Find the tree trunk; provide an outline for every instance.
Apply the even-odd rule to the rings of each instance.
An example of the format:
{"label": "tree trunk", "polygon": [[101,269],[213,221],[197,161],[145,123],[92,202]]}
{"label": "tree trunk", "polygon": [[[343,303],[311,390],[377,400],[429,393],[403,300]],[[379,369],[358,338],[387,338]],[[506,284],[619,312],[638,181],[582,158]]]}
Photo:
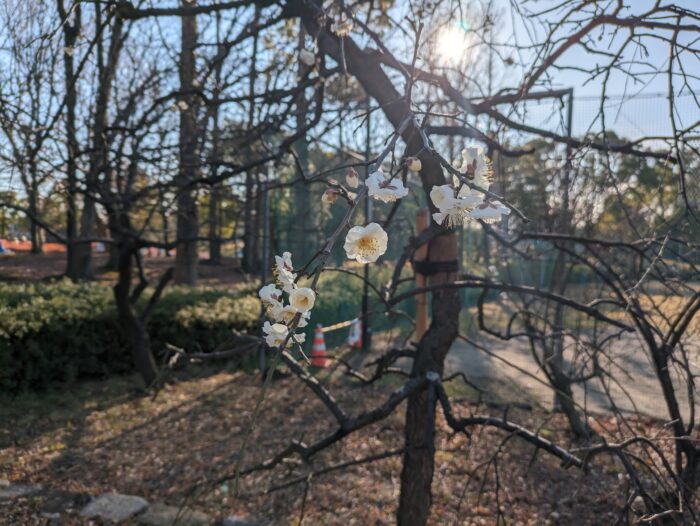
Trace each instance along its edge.
{"label": "tree trunk", "polygon": [[113,243],[106,246],[106,250],[109,256],[107,261],[103,269],[110,271],[114,271],[118,270],[119,262],[119,248]]}
{"label": "tree trunk", "polygon": [[[256,178],[252,172],[248,170],[245,176],[244,231],[243,240],[244,244],[243,249],[243,255],[242,268],[244,272],[252,273],[256,271],[256,261],[257,257],[255,244],[257,233],[255,229],[255,219],[253,216],[253,212],[255,204],[253,198]],[[248,107],[248,120],[247,125],[249,130],[253,130],[255,123],[256,108],[254,96],[257,73],[256,66],[258,47],[258,33],[256,32],[253,36],[251,53],[248,91],[250,96],[250,101]],[[257,25],[260,15],[260,6],[256,3],[253,22]]]}
{"label": "tree trunk", "polygon": [[[177,182],[179,193],[177,200],[177,247],[174,278],[176,283],[196,286],[198,275],[198,245],[197,238],[199,234],[198,211],[195,191],[190,185],[195,180],[198,169],[198,130],[197,115],[198,99],[193,93],[196,70],[195,65],[195,49],[197,42],[197,21],[195,15],[181,17],[180,89],[185,94],[181,100],[187,105],[180,112],[180,125],[179,142],[180,164]],[[184,0],[182,6],[189,7],[197,3]]]}
{"label": "tree trunk", "polygon": [[[546,339],[542,339],[544,351],[543,355],[544,366],[551,384],[554,390],[554,409],[563,411],[569,423],[571,430],[577,438],[590,438],[593,432],[577,408],[573,397],[572,382],[569,372],[565,370],[564,353],[564,306],[560,303],[556,303],[553,318],[553,333],[549,346]],[[567,266],[567,257],[563,252],[559,252],[553,268],[552,278],[553,282],[552,291],[560,295],[564,295],[569,281],[569,270]]]}
{"label": "tree trunk", "polygon": [[151,350],[150,340],[145,323],[136,316],[130,300],[133,263],[133,248],[127,244],[119,243],[119,250],[118,281],[113,290],[117,307],[120,326],[131,349],[136,368],[147,386],[151,385],[156,379],[158,374],[158,369]]}
{"label": "tree trunk", "polygon": [[94,271],[92,263],[92,252],[90,239],[94,237],[94,226],[97,218],[95,201],[90,197],[85,194],[85,201],[80,220],[80,226],[79,237],[74,247],[76,262],[76,270],[77,272],[76,279],[91,279],[94,275]]}
{"label": "tree trunk", "polygon": [[[294,191],[295,214],[293,228],[296,237],[293,241],[294,253],[297,260],[305,262],[310,258],[313,252],[314,240],[312,236],[316,233],[312,222],[313,216],[311,208],[310,187],[304,180],[293,187]],[[308,106],[304,90],[301,90],[297,97],[296,104],[297,108],[296,119],[296,126],[298,131],[303,130],[306,125]],[[309,160],[309,147],[307,137],[305,133],[295,144],[298,162],[304,172],[308,172]],[[299,32],[298,46],[299,52],[305,47],[305,38],[306,32],[302,23]],[[299,60],[298,65],[298,77],[303,78],[310,68]]]}
{"label": "tree trunk", "polygon": [[[434,469],[435,398],[433,388],[429,387],[413,394],[408,399],[405,426],[405,444],[408,449],[404,455],[399,506],[397,514],[397,523],[402,526],[426,525],[432,502],[431,487]],[[431,371],[435,372],[442,376],[445,358],[458,333],[459,327],[460,294],[458,289],[444,289],[434,291],[432,295],[432,323],[419,343],[412,371],[412,377],[420,377]],[[428,250],[428,262],[451,262],[457,259],[457,236],[454,231],[432,240]],[[434,285],[453,281],[457,276],[456,272],[434,274],[429,278],[428,283]]]}
{"label": "tree trunk", "polygon": [[63,22],[65,51],[63,54],[66,90],[65,104],[67,152],[67,228],[66,232],[67,252],[67,259],[66,274],[73,282],[87,277],[87,272],[82,263],[81,248],[77,243],[78,238],[77,187],[77,157],[79,150],[76,128],[77,80],[74,69],[74,55],[72,51],[75,47],[81,28],[81,6],[77,3],[70,12],[73,16],[73,24],[68,23],[68,13],[65,9],[64,0],[57,0],[57,6]]}
{"label": "tree trunk", "polygon": [[255,234],[253,213],[254,209],[254,182],[252,173],[247,172],[245,179],[245,193],[244,214],[243,255],[242,268],[244,272],[253,272],[255,269]]}
{"label": "tree trunk", "polygon": [[[212,186],[210,191],[209,212],[208,222],[209,226],[209,263],[213,265],[221,265],[221,205],[223,189],[221,182]],[[220,105],[215,105],[211,108],[212,116],[212,145],[210,155],[211,176],[216,179],[220,160],[220,148],[221,134],[219,118],[220,114]],[[219,97],[222,83],[221,73],[224,60],[219,60],[216,64],[214,73],[215,83],[214,97]],[[217,13],[216,24],[216,40],[220,43],[220,27],[221,19]],[[224,49],[220,46],[219,53],[224,53]]]}
{"label": "tree trunk", "polygon": [[38,199],[37,176],[34,165],[32,167],[32,173],[30,174],[31,182],[30,190],[28,193],[28,202],[30,226],[31,254],[42,254],[42,244],[40,227],[36,220],[38,217]]}
{"label": "tree trunk", "polygon": [[221,200],[221,186],[217,184],[211,187],[208,216],[209,228],[209,263],[213,265],[221,265],[221,242],[219,209]]}
{"label": "tree trunk", "polygon": [[[77,236],[77,210],[76,206],[77,186],[77,165],[76,160],[79,148],[76,131],[76,117],[77,89],[74,68],[73,52],[64,52],[65,95],[66,137],[67,147],[66,172],[67,182],[66,241],[67,259],[66,274],[71,280],[76,280],[80,277],[79,266],[75,243]],[[73,16],[73,24],[68,22],[63,0],[57,0],[58,9],[63,22],[65,50],[70,50],[74,48],[81,25],[81,4],[76,4],[72,10]]]}

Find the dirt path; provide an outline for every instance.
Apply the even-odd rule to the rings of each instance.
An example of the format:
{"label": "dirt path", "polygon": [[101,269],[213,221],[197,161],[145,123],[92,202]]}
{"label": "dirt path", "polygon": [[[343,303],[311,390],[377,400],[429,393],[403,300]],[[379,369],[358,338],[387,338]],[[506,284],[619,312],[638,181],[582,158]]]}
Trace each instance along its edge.
{"label": "dirt path", "polygon": [[[537,404],[549,409],[553,402],[553,392],[547,383],[546,377],[533,358],[529,347],[522,342],[512,342],[490,341],[482,344],[487,348],[488,352],[460,340],[455,343],[448,355],[446,373],[464,372],[470,381],[479,387],[492,393],[501,401]],[[575,401],[590,414],[609,414],[614,404],[625,414],[637,413],[662,420],[668,419],[663,397],[648,355],[636,336],[626,336],[615,342],[612,348],[610,360],[601,360],[603,369],[620,383],[606,386],[597,378],[574,388]],[[678,390],[681,396],[681,406],[686,416],[689,410],[688,401],[683,388]],[[695,374],[700,373],[699,360],[695,360],[690,366]],[[697,358],[699,353],[696,344],[693,356]],[[676,374],[676,384],[681,386],[680,377]]]}

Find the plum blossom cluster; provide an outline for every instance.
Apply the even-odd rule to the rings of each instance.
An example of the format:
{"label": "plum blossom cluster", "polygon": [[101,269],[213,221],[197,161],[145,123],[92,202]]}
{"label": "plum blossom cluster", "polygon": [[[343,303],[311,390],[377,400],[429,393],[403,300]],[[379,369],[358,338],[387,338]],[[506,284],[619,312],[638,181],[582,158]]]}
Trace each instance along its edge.
{"label": "plum blossom cluster", "polygon": [[[450,227],[460,225],[475,219],[480,219],[487,223],[493,223],[499,220],[502,215],[508,215],[511,211],[501,203],[485,196],[483,192],[470,188],[454,176],[452,185],[448,184],[433,187],[430,193],[431,200],[439,212],[433,213],[433,218],[437,223]],[[478,187],[484,190],[488,190],[492,181],[492,167],[491,162],[479,146],[471,146],[462,150],[462,159],[455,161],[452,166]]]}
{"label": "plum blossom cluster", "polygon": [[[361,263],[373,263],[387,251],[388,236],[385,230],[378,223],[372,222],[365,226],[356,226],[350,229],[346,237],[344,248],[349,259],[353,259]],[[386,173],[380,165],[377,170],[368,175],[365,181],[369,197],[387,203],[392,203],[408,195],[408,190],[401,179]],[[346,182],[350,188],[358,188],[360,184],[358,174],[354,169],[349,169],[346,178]],[[422,168],[421,162],[417,158],[409,157],[406,161],[406,166],[410,171],[417,172]]]}
{"label": "plum blossom cluster", "polygon": [[264,322],[263,331],[267,345],[271,347],[291,346],[295,343],[302,344],[305,340],[305,334],[290,334],[291,327],[302,328],[306,326],[316,299],[315,293],[311,288],[298,286],[296,282],[297,274],[293,272],[291,253],[285,251],[282,256],[275,256],[276,265],[274,271],[276,283],[267,284],[260,289],[259,296],[265,308],[269,321]]}
{"label": "plum blossom cluster", "polygon": [[[501,203],[486,196],[482,190],[488,190],[492,181],[492,163],[479,146],[470,146],[462,151],[462,158],[453,163],[454,169],[480,189],[472,189],[457,177],[453,177],[452,183],[433,187],[430,193],[431,201],[438,210],[433,215],[433,219],[439,224],[449,227],[461,225],[472,220],[481,220],[487,223],[494,223],[504,215],[508,215],[511,211]],[[388,235],[378,223],[371,223],[365,226],[356,226],[350,229],[346,237],[344,247],[348,257],[362,263],[373,263],[387,251]],[[364,182],[369,197],[387,203],[391,203],[408,196],[408,189],[401,178],[386,173],[381,166],[368,175]],[[411,172],[417,173],[422,170],[422,163],[417,157],[409,157],[405,159],[405,167]],[[348,187],[355,189],[361,184],[357,172],[351,168],[347,171],[346,180]],[[331,204],[335,202],[339,194],[335,188],[328,189],[322,199],[325,204]]]}
{"label": "plum blossom cluster", "polygon": [[[311,288],[298,286],[290,253],[286,252],[281,256],[275,256],[275,270],[276,283],[267,284],[260,289],[259,294],[269,320],[265,321],[263,331],[267,345],[274,348],[304,343],[305,334],[295,334],[294,329],[306,327],[317,295]],[[509,213],[509,209],[499,202],[485,197],[483,192],[469,187],[455,176],[452,183],[433,187],[429,196],[438,210],[432,217],[437,223],[450,227],[475,219],[492,222]],[[364,264],[376,262],[387,250],[388,236],[380,224],[372,222],[365,226],[354,226],[347,233],[344,248],[348,257]],[[492,180],[491,162],[480,147],[473,146],[462,150],[462,159],[453,164],[454,168],[481,190],[488,190]],[[394,202],[408,195],[408,189],[399,177],[387,173],[380,167],[364,180],[368,196],[386,203]],[[359,174],[350,167],[346,177],[347,186],[354,189],[360,186]],[[413,156],[405,160],[406,168],[412,172],[420,172],[422,168],[421,161]],[[337,189],[332,188],[324,194],[323,203],[332,204],[339,195]],[[356,194],[343,190],[345,197],[352,202]]]}

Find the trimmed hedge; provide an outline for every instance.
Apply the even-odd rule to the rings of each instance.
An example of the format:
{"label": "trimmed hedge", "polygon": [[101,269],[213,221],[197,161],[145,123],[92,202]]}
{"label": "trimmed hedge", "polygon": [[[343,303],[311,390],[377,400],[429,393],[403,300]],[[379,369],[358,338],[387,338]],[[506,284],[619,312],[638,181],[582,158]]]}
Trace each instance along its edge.
{"label": "trimmed hedge", "polygon": [[[77,378],[101,376],[131,371],[133,367],[131,354],[120,331],[111,288],[100,284],[73,284],[67,281],[48,284],[0,284],[0,391],[15,392],[31,388],[42,388],[52,383],[73,381]],[[148,323],[153,352],[157,353],[168,343],[187,349],[208,352],[225,345],[231,337],[231,330],[256,331],[260,307],[258,299],[249,293],[203,288],[172,287],[166,291]]]}

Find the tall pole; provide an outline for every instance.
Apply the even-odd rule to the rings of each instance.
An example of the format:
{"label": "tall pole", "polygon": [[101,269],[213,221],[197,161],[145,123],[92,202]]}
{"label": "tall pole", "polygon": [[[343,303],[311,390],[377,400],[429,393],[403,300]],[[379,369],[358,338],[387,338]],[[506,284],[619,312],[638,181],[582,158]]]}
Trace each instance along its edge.
{"label": "tall pole", "polygon": [[262,251],[261,274],[261,286],[265,285],[269,271],[269,258],[270,260],[269,240],[270,234],[269,189],[270,168],[268,164],[267,173],[263,176],[263,180],[261,184],[262,212]]}
{"label": "tall pole", "polygon": [[[572,137],[573,114],[574,94],[574,89],[569,87],[568,94],[567,123],[567,138],[570,140]],[[570,141],[566,145],[567,162],[566,160],[567,166],[566,167],[567,171],[571,172],[572,160],[571,158],[572,154],[572,147]]]}
{"label": "tall pole", "polygon": [[[364,269],[364,284],[362,304],[362,349],[366,351],[370,348],[371,331],[369,325],[369,264],[365,264]],[[366,102],[366,108],[367,112],[366,119],[366,133],[365,156],[366,167],[365,168],[365,181],[368,177],[370,168],[369,165],[371,153],[371,127],[370,100],[368,95]],[[366,195],[364,205],[365,223],[368,224],[372,218],[371,199]]]}
{"label": "tall pole", "polygon": [[[263,179],[260,184],[261,193],[262,221],[262,256],[260,276],[261,282],[261,287],[265,285],[269,271],[269,262],[270,258],[269,249],[269,189],[268,187],[271,176],[271,167],[268,163],[267,168],[267,173],[263,175]],[[266,350],[266,345],[260,344],[258,347],[258,359],[261,376],[263,382],[267,375]],[[264,305],[261,305],[260,320],[261,326],[266,314]]]}
{"label": "tall pole", "polygon": [[[415,335],[416,341],[420,340],[427,330],[428,324],[428,317],[427,296],[426,292],[416,295],[416,320]],[[429,223],[429,209],[421,209],[417,211],[416,222],[416,236],[420,236],[428,227]],[[426,260],[428,253],[428,244],[426,243],[417,249],[413,260],[418,262]],[[418,272],[415,272],[415,280],[416,288],[420,289],[425,287],[427,283],[426,276]]]}

